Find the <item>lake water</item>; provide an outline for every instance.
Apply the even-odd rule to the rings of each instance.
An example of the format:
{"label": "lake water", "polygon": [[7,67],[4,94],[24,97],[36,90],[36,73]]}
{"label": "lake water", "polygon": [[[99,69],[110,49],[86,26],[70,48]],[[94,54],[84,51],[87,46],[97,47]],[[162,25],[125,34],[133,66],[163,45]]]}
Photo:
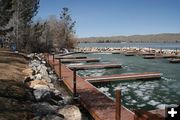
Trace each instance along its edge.
{"label": "lake water", "polygon": [[180,49],[180,43],[81,43],[77,46],[82,47],[111,47],[118,48],[127,47],[131,47],[146,48],[152,48],[167,49]]}
{"label": "lake water", "polygon": [[78,74],[82,76],[99,76],[117,74],[132,73],[153,72],[158,72],[162,73],[162,78],[158,80],[142,81],[117,82],[103,83],[99,84],[94,84],[98,89],[104,92],[104,93],[112,98],[114,98],[114,93],[116,88],[121,88],[122,90],[122,104],[131,109],[143,109],[150,110],[158,108],[164,108],[165,105],[175,105],[180,104],[180,64],[170,64],[167,59],[143,59],[142,57],[138,56],[125,56],[122,54],[105,54],[101,53],[103,54],[83,54],[81,55],[93,58],[101,58],[101,62],[104,63],[115,63],[122,64],[123,68],[117,69],[107,69],[91,70],[79,71]]}

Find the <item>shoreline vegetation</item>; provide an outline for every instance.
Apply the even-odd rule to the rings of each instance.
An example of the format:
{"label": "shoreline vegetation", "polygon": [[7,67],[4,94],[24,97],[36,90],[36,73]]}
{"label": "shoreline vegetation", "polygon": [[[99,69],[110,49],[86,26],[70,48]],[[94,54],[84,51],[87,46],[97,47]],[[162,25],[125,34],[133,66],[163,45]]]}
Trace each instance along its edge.
{"label": "shoreline vegetation", "polygon": [[134,42],[145,43],[152,42],[159,43],[157,42],[164,43],[168,42],[179,43],[180,41],[180,33],[162,33],[160,34],[155,34],[143,35],[139,35],[123,36],[118,36],[102,37],[92,37],[82,38],[78,38],[78,42],[81,43],[115,43],[128,42],[132,43]]}

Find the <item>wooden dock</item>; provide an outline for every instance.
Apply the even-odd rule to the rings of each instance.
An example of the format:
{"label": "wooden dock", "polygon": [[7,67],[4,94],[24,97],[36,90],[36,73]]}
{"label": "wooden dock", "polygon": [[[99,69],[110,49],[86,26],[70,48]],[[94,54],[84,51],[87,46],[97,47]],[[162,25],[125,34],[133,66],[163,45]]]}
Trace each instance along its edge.
{"label": "wooden dock", "polygon": [[[84,79],[77,75],[76,77],[77,83],[77,92],[80,98],[80,103],[85,107],[95,120],[114,120],[116,119],[115,115],[116,111],[115,102],[111,99],[101,92],[90,83]],[[61,77],[63,77],[63,81],[72,93],[73,91],[73,71],[71,70],[63,64],[61,64]],[[121,106],[121,120],[134,120],[135,116],[135,114],[122,105]],[[52,57],[50,57],[49,62],[52,67],[54,64],[55,73],[56,71],[57,75],[60,75],[59,68],[59,64],[58,60],[54,60],[55,64],[53,62]]]}
{"label": "wooden dock", "polygon": [[82,52],[69,52],[67,53],[58,54],[58,56],[63,56],[75,54],[80,53]]}
{"label": "wooden dock", "polygon": [[55,56],[56,59],[86,59],[88,57],[82,56]]}
{"label": "wooden dock", "polygon": [[86,62],[99,62],[100,60],[101,59],[93,58],[87,58],[83,59],[62,59],[61,62],[64,63],[73,63]]}
{"label": "wooden dock", "polygon": [[119,64],[94,64],[92,65],[72,65],[68,67],[71,69],[81,70],[94,69],[100,69],[105,68],[103,69],[115,68],[119,68],[123,67]]}
{"label": "wooden dock", "polygon": [[161,56],[155,56],[149,55],[147,56],[143,56],[144,59],[159,59],[164,57]]}
{"label": "wooden dock", "polygon": [[168,55],[156,56],[149,55],[147,56],[143,56],[144,59],[156,59],[169,58],[176,58],[177,56],[172,55]]}
{"label": "wooden dock", "polygon": [[135,56],[135,53],[124,53],[125,56]]}
{"label": "wooden dock", "polygon": [[169,60],[170,63],[180,63],[180,58],[177,58]]}
{"label": "wooden dock", "polygon": [[150,72],[148,73],[139,73],[141,74],[137,73],[133,73],[123,74],[112,75],[104,76],[91,77],[87,77],[83,78],[90,82],[92,83],[97,82],[103,82],[118,81],[122,81],[137,80],[141,80],[156,79],[160,79],[161,77],[161,73],[158,73]]}
{"label": "wooden dock", "polygon": [[145,56],[155,56],[155,53],[139,53],[140,55]]}

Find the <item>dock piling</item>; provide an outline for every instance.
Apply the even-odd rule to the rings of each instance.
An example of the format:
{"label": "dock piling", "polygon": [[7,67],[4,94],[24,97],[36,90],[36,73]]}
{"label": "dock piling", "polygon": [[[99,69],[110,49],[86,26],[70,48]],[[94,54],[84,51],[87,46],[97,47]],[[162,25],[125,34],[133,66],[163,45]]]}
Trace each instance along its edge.
{"label": "dock piling", "polygon": [[115,92],[116,99],[115,103],[116,101],[116,120],[121,120],[121,90],[119,89],[118,88]]}
{"label": "dock piling", "polygon": [[74,97],[75,99],[77,96],[76,92],[77,94],[76,87],[76,68],[74,68],[73,71],[73,85]]}
{"label": "dock piling", "polygon": [[61,75],[61,59],[59,59],[59,74],[60,80],[62,78]]}
{"label": "dock piling", "polygon": [[48,58],[47,62],[49,63],[49,53],[47,53],[47,60]]}
{"label": "dock piling", "polygon": [[53,57],[53,64],[54,62],[54,57],[55,53],[52,53]]}

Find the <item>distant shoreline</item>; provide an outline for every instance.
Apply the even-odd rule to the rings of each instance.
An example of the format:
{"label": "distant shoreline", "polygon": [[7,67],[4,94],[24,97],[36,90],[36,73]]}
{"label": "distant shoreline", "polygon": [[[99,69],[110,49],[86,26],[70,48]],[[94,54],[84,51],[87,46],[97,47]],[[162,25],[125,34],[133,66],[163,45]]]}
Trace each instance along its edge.
{"label": "distant shoreline", "polygon": [[139,35],[123,36],[119,36],[103,37],[95,37],[79,38],[77,39],[78,43],[119,43],[124,42],[135,43],[140,42],[138,43],[143,43],[158,42],[156,43],[161,42],[159,43],[168,42],[179,43],[180,41],[180,33],[164,33],[162,34],[157,34],[143,35]]}
{"label": "distant shoreline", "polygon": [[163,49],[151,48],[146,48],[130,47],[116,48],[108,47],[104,48],[96,47],[80,47],[75,49],[76,52],[91,53],[103,53],[114,54],[118,53],[131,52],[136,52],[151,53],[156,53],[166,55],[176,55],[180,56],[180,50]]}

